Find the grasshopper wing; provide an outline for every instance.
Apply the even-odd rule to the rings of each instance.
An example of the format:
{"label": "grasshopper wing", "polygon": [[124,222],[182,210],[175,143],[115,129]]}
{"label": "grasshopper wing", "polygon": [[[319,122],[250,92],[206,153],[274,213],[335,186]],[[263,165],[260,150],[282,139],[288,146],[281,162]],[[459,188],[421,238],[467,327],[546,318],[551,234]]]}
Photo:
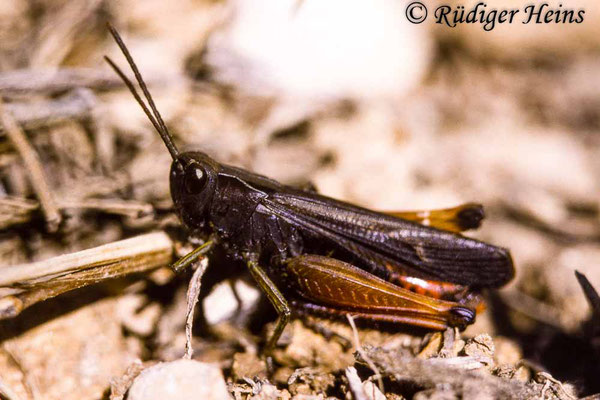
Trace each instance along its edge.
{"label": "grasshopper wing", "polygon": [[373,211],[314,193],[295,191],[291,187],[289,191],[271,193],[262,201],[263,205],[276,215],[311,235],[329,240],[331,244],[342,248],[361,261],[365,268],[378,275],[387,278],[391,274],[412,274],[419,277],[450,282],[475,287],[500,287],[514,277],[514,268],[510,254],[506,249],[495,246],[451,232],[426,226],[397,217]]}

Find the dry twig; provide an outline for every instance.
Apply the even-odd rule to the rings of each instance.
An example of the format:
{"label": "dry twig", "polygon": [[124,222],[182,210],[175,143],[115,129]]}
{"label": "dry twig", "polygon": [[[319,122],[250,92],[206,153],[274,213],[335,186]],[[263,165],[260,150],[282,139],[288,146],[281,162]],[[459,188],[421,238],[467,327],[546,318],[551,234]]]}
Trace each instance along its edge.
{"label": "dry twig", "polygon": [[39,208],[39,202],[21,198],[5,197],[0,199],[0,229],[4,229],[13,225],[24,223],[30,220],[33,212]]}
{"label": "dry twig", "polygon": [[34,129],[59,123],[65,121],[74,119],[79,120],[90,117],[93,113],[94,104],[93,100],[84,89],[80,89],[71,94],[52,100],[33,102],[17,102],[5,104],[4,106],[7,112],[14,118],[17,123],[25,129]]}
{"label": "dry twig", "polygon": [[108,71],[86,68],[33,69],[24,69],[9,71],[0,74],[0,92],[3,96],[17,94],[28,94],[32,93],[41,94],[50,94],[70,90],[75,88],[82,87],[101,89],[107,89],[122,86],[122,82],[112,73]]}
{"label": "dry twig", "polygon": [[[66,210],[72,209],[87,210],[92,210],[102,212],[108,214],[120,215],[132,218],[140,218],[151,214],[155,210],[151,204],[131,200],[113,199],[59,199],[57,201],[60,210]],[[26,223],[30,221],[34,212],[39,209],[40,205],[37,201],[23,198],[11,197],[0,198],[0,229],[5,229],[11,226]]]}
{"label": "dry twig", "polygon": [[373,372],[377,378],[379,388],[383,394],[385,393],[383,383],[381,376],[377,367],[369,357],[364,350],[360,343],[358,335],[358,331],[355,324],[353,316],[346,314],[347,318],[352,329],[356,349],[360,356]]}
{"label": "dry twig", "polygon": [[39,158],[35,150],[28,141],[24,133],[15,120],[4,108],[2,100],[0,98],[0,119],[5,131],[21,156],[23,160],[30,177],[32,185],[40,202],[42,208],[46,219],[48,230],[55,231],[60,223],[61,217],[57,205],[53,196],[46,178]]}
{"label": "dry twig", "polygon": [[516,399],[529,399],[537,398],[538,394],[535,389],[516,380],[509,381],[489,374],[485,372],[450,365],[443,360],[437,361],[418,359],[405,354],[400,351],[387,351],[380,348],[365,348],[364,350],[383,375],[391,377],[400,382],[407,382],[425,389],[436,388],[442,388],[453,391],[459,397],[474,398],[471,392],[467,397],[465,391],[476,390],[480,396],[487,396],[491,398]]}
{"label": "dry twig", "polygon": [[88,199],[74,200],[62,199],[58,201],[61,209],[85,209],[102,211],[110,214],[114,214],[137,218],[151,214],[154,209],[151,204],[131,200],[113,199]]}
{"label": "dry twig", "polygon": [[185,328],[186,342],[186,348],[184,358],[188,359],[192,359],[193,354],[193,350],[191,342],[194,312],[196,306],[199,300],[199,296],[201,287],[201,279],[208,265],[208,259],[203,258],[200,262],[189,283],[187,294],[187,301],[186,324]]}
{"label": "dry twig", "polygon": [[17,315],[24,309],[38,302],[78,288],[110,279],[136,273],[152,270],[170,263],[173,251],[173,244],[170,238],[163,232],[155,232],[128,239],[111,243],[94,248],[60,256],[47,260],[28,264],[4,267],[0,275],[0,286],[24,289],[24,292],[4,297],[0,301],[0,319],[13,317]]}

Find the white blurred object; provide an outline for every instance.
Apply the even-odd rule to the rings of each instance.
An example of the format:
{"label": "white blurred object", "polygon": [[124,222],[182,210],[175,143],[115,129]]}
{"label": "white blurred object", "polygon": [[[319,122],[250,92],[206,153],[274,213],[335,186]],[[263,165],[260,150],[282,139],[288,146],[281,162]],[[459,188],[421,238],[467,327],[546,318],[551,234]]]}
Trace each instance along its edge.
{"label": "white blurred object", "polygon": [[229,282],[223,282],[214,287],[211,293],[203,302],[204,311],[207,322],[213,325],[233,317],[238,310],[238,306],[243,310],[248,310],[257,302],[260,294],[256,288],[250,286],[241,280],[237,280],[234,285],[237,293],[242,303],[240,306],[238,303]]}
{"label": "white blurred object", "polygon": [[218,79],[235,85],[256,94],[327,99],[333,97],[375,98],[401,95],[418,84],[429,64],[431,42],[426,28],[409,24],[404,17],[404,3],[390,0],[361,1],[335,0],[258,0],[254,1],[234,0],[232,21],[222,31],[214,34],[209,44],[208,62],[215,67]]}

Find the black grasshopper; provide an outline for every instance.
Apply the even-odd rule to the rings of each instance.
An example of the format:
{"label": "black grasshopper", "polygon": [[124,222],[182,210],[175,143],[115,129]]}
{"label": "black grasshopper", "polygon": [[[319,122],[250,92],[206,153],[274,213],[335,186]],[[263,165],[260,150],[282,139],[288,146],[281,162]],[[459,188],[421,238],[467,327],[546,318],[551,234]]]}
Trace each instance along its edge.
{"label": "black grasshopper", "polygon": [[145,104],[132,83],[111,59],[105,58],[126,84],[163,140],[173,159],[170,174],[170,188],[175,208],[186,228],[207,235],[207,242],[174,264],[175,270],[180,270],[216,246],[222,246],[230,256],[244,262],[260,287],[278,312],[279,318],[274,332],[266,346],[267,352],[274,346],[293,311],[316,313],[326,317],[350,313],[362,319],[414,325],[432,329],[463,328],[475,321],[475,311],[469,295],[479,289],[502,286],[513,277],[514,271],[510,253],[505,249],[462,236],[457,232],[478,226],[483,216],[481,205],[468,204],[451,209],[407,213],[384,213],[373,211],[321,195],[313,191],[287,186],[266,177],[232,166],[221,164],[202,152],[179,153],[132,58],[117,32],[110,28],[112,34],[124,54],[149,105]]}

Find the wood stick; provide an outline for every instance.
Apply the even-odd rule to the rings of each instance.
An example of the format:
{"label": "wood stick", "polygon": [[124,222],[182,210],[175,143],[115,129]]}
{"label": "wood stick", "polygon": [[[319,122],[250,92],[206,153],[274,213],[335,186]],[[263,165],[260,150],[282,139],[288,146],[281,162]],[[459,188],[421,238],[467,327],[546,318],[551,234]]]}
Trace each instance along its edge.
{"label": "wood stick", "polygon": [[147,271],[169,265],[172,259],[173,249],[173,244],[170,238],[163,232],[155,232],[111,243],[94,248],[60,256],[43,261],[0,268],[0,287],[5,286],[24,289],[23,292],[0,298],[0,319],[13,318],[26,308],[36,303],[69,291],[110,279]]}
{"label": "wood stick", "polygon": [[25,285],[47,281],[58,276],[63,276],[69,273],[110,265],[132,263],[141,258],[152,255],[148,269],[166,265],[170,262],[173,252],[173,241],[163,232],[154,232],[127,239],[110,243],[93,248],[52,258],[47,260],[24,264],[4,267],[0,268],[0,287],[5,286],[12,287],[17,286],[21,287]]}
{"label": "wood stick", "polygon": [[[6,103],[4,107],[7,113],[11,115],[23,129],[36,129],[41,127],[54,125],[64,121],[73,119],[80,120],[86,119],[91,117],[95,105],[82,88],[69,94],[56,99],[32,102],[18,102]],[[0,133],[4,134],[2,129]]]}
{"label": "wood stick", "polygon": [[34,69],[28,68],[16,70],[7,71],[0,74],[0,91],[3,95],[36,93],[38,94],[62,92],[75,88],[82,87],[102,89],[109,89],[122,86],[122,82],[111,71],[99,69],[83,68],[58,68]]}
{"label": "wood stick", "polygon": [[[57,203],[60,210],[71,210],[75,209],[86,210],[92,210],[108,214],[119,215],[125,216],[131,218],[140,218],[150,215],[154,212],[154,208],[151,204],[132,200],[114,199],[99,199],[95,198],[81,199],[62,199],[57,196]],[[33,214],[40,206],[38,201],[22,198],[8,196],[0,199],[0,229],[5,229],[11,226],[27,223],[32,219]]]}
{"label": "wood stick", "polygon": [[34,148],[28,141],[23,131],[12,116],[5,110],[2,99],[0,97],[0,122],[10,139],[22,158],[31,180],[32,185],[40,202],[43,211],[46,218],[47,226],[49,231],[56,231],[61,220],[61,216],[44,173],[40,160]]}
{"label": "wood stick", "polygon": [[33,212],[39,208],[39,203],[34,200],[30,200],[22,198],[10,197],[0,198],[0,229],[5,229],[11,226],[28,222],[31,218]]}

